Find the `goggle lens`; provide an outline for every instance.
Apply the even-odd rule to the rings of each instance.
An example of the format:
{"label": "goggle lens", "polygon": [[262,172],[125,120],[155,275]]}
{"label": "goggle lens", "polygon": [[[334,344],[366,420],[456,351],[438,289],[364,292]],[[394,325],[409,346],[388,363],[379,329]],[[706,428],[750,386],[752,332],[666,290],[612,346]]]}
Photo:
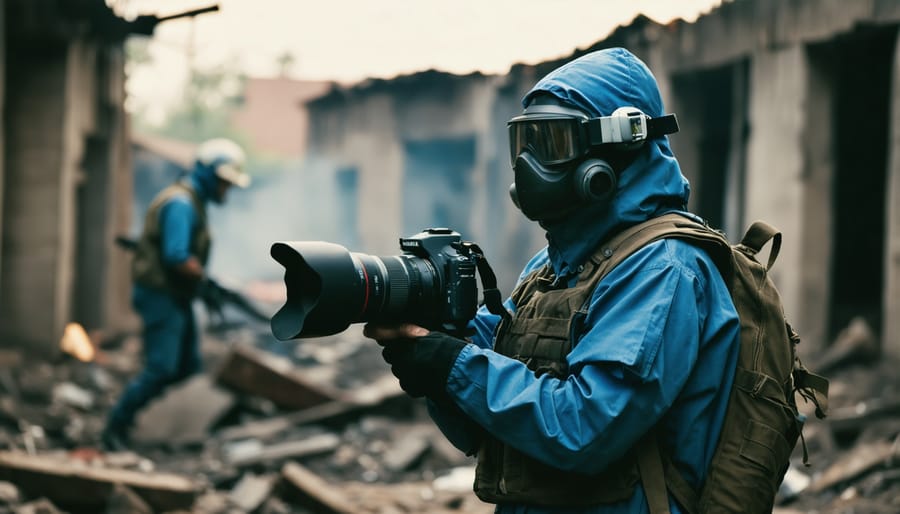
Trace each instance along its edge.
{"label": "goggle lens", "polygon": [[523,117],[509,121],[510,160],[513,164],[520,153],[526,150],[530,151],[539,162],[544,165],[550,165],[563,164],[581,156],[582,152],[581,140],[579,136],[580,120],[576,118],[555,118],[547,119]]}

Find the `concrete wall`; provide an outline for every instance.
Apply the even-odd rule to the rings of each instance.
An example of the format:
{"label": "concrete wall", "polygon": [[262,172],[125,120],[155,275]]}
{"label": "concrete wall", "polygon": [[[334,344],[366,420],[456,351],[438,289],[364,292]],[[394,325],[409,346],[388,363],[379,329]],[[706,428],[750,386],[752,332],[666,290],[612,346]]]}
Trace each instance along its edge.
{"label": "concrete wall", "polygon": [[62,44],[48,45],[31,54],[12,52],[7,56],[7,79],[6,167],[4,205],[2,288],[0,298],[3,338],[46,348],[56,341],[69,314],[74,252],[73,229],[76,173],[67,145],[72,143],[69,133],[73,128],[66,100],[71,91],[70,47]]}
{"label": "concrete wall", "polygon": [[[495,232],[476,237],[498,238],[494,249],[504,266],[544,244],[542,232],[511,207],[499,207],[501,189],[513,181],[506,153],[506,120],[520,111],[519,99],[537,79],[558,66],[589,51],[610,46],[625,46],[644,59],[655,73],[668,112],[676,112],[682,131],[670,137],[673,149],[693,187],[691,207],[721,205],[720,223],[734,243],[753,220],[765,220],[783,232],[784,243],[771,275],[782,294],[786,315],[805,340],[800,352],[809,354],[821,351],[833,335],[835,299],[835,263],[836,234],[834,190],[839,165],[835,156],[835,127],[841,126],[835,49],[845,52],[864,51],[873,40],[879,45],[884,31],[900,25],[900,3],[891,1],[777,0],[737,0],[725,3],[694,23],[674,22],[663,27],[639,18],[588,48],[577,50],[566,58],[533,65],[515,65],[503,80],[485,81],[483,77],[467,77],[468,82],[485,84],[478,94],[448,96],[430,93],[423,73],[373,86],[363,83],[352,92],[353,101],[341,105],[315,102],[316,125],[327,118],[335,136],[346,127],[354,148],[323,139],[312,146],[332,149],[337,160],[377,151],[379,165],[353,158],[369,178],[360,183],[361,219],[372,232],[366,243],[383,251],[393,251],[392,235],[369,216],[377,205],[393,227],[401,215],[397,191],[401,190],[402,142],[405,130],[425,135],[431,128],[423,120],[433,117],[449,120],[444,130],[454,127],[476,134],[478,147],[471,201],[474,214]],[[900,88],[900,64],[895,55],[886,189],[883,313],[883,345],[889,353],[900,355],[900,166]],[[382,119],[376,134],[367,134],[345,122],[360,115],[353,110],[364,106],[371,116],[391,115],[383,88],[401,88],[401,81],[420,98],[395,97],[392,119]],[[712,131],[728,132],[715,143],[728,147],[713,164],[723,176],[703,175],[716,172],[703,149]],[[709,202],[711,193],[723,198]],[[445,109],[454,102],[456,113]],[[768,247],[760,258],[768,259]]]}
{"label": "concrete wall", "polygon": [[[803,171],[804,167],[803,140],[805,133],[805,113],[803,109],[807,92],[808,68],[805,51],[800,45],[754,55],[751,66],[749,120],[750,128],[747,157],[746,207],[745,220],[763,219],[781,230],[785,242],[777,263],[770,273],[781,294],[786,313],[793,318],[793,313],[799,313],[801,305],[800,283],[797,271],[802,268],[802,242]],[[804,320],[794,320],[799,330],[805,329]]]}
{"label": "concrete wall", "polygon": [[[479,76],[459,77],[448,74],[429,74],[411,83],[400,83],[370,91],[350,90],[325,102],[316,102],[311,107],[317,129],[310,147],[310,157],[322,160],[332,172],[353,167],[359,172],[358,224],[361,251],[382,255],[399,254],[398,237],[435,225],[433,220],[421,219],[414,230],[404,226],[404,206],[410,204],[403,196],[408,183],[405,174],[409,167],[405,145],[458,139],[475,138],[471,169],[464,170],[467,193],[457,198],[447,198],[439,183],[425,192],[466,211],[468,218],[465,228],[451,227],[463,231],[462,238],[480,243],[496,272],[502,289],[509,293],[522,265],[545,242],[537,226],[522,217],[510,200],[507,191],[512,179],[505,136],[505,122],[513,112],[520,112],[521,86],[506,84],[512,94],[501,93],[500,78]],[[503,118],[503,124],[496,123],[498,116]]]}
{"label": "concrete wall", "polygon": [[128,302],[130,283],[126,261],[113,246],[114,234],[127,231],[131,197],[128,135],[124,102],[124,59],[121,44],[102,42],[85,34],[51,33],[35,35],[18,31],[14,37],[4,33],[6,78],[2,82],[6,109],[3,126],[2,223],[2,245],[0,249],[0,344],[19,344],[45,354],[54,354],[66,323],[79,322],[89,329],[116,329],[135,326]]}

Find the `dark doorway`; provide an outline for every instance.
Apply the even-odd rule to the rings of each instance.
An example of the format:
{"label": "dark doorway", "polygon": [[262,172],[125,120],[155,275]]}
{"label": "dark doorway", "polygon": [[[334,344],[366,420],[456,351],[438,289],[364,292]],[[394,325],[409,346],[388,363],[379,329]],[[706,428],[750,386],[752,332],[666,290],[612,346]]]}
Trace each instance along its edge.
{"label": "dark doorway", "polygon": [[887,30],[871,28],[857,32],[835,45],[833,61],[837,63],[835,78],[835,118],[833,122],[836,170],[832,187],[834,215],[832,286],[830,303],[829,330],[830,339],[855,316],[863,316],[876,331],[881,325],[884,254],[885,200],[891,75],[896,35],[896,29]]}
{"label": "dark doorway", "polygon": [[464,238],[468,235],[471,204],[470,179],[475,160],[475,140],[473,136],[405,142],[405,176],[403,188],[403,235],[408,236],[430,227],[447,227],[461,233]]}
{"label": "dark doorway", "polygon": [[747,62],[741,61],[732,65],[688,73],[675,77],[673,85],[687,112],[679,113],[685,121],[696,145],[696,169],[683,171],[693,177],[692,184],[694,202],[693,209],[714,227],[735,230],[741,228],[743,222],[745,162],[744,156],[747,127]]}

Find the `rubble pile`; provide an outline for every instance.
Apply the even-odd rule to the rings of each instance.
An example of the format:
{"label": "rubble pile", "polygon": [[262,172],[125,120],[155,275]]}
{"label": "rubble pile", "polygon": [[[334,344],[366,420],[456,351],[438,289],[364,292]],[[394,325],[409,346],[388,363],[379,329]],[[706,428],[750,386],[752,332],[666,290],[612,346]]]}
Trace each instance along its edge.
{"label": "rubble pile", "polygon": [[863,318],[856,318],[841,332],[823,355],[809,360],[810,368],[830,379],[828,417],[824,420],[815,420],[813,405],[801,405],[808,418],[803,432],[808,452],[808,466],[804,465],[802,442],[798,443],[792,459],[792,464],[780,489],[776,514],[892,514],[900,512],[900,376],[897,372],[899,363],[879,355],[879,341],[869,325]]}
{"label": "rubble pile", "polygon": [[[53,362],[35,360],[16,350],[0,350],[0,513],[260,513],[488,513],[494,510],[473,495],[474,460],[453,449],[429,419],[423,402],[406,397],[382,360],[379,347],[363,337],[358,326],[331,337],[287,342],[274,341],[266,327],[231,326],[203,335],[206,372],[176,386],[142,412],[135,427],[133,452],[107,453],[100,450],[99,438],[106,414],[130,378],[140,370],[140,339],[133,334],[114,345],[102,345],[88,363],[64,354]],[[830,416],[824,421],[813,418],[811,405],[804,433],[810,466],[804,465],[800,443],[780,492],[775,513],[896,513],[900,509],[900,386],[897,364],[879,358],[877,340],[865,323],[857,320],[842,333],[825,355],[806,363],[831,379]]]}
{"label": "rubble pile", "polygon": [[236,326],[204,334],[203,347],[206,372],[172,388],[139,415],[133,434],[133,453],[103,453],[99,439],[107,413],[128,381],[140,370],[140,339],[133,335],[114,346],[101,348],[90,363],[64,355],[54,362],[34,360],[15,350],[0,350],[0,513],[99,513],[294,513],[493,512],[471,494],[475,461],[451,447],[428,418],[424,403],[404,394],[380,357],[380,348],[354,328],[336,336],[285,343],[273,340],[266,327]]}

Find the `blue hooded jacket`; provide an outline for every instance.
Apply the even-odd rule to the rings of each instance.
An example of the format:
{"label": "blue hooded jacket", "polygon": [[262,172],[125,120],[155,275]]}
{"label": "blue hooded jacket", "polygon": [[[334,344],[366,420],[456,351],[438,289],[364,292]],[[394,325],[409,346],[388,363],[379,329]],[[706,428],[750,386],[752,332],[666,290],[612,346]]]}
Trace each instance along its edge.
{"label": "blue hooded jacket", "polygon": [[[167,266],[176,266],[186,261],[191,255],[191,240],[200,220],[190,197],[186,193],[176,195],[163,204],[159,212],[159,220],[162,237],[160,248],[162,261]],[[135,283],[133,290],[133,302],[137,310],[147,319],[155,319],[165,312],[167,307],[172,301],[168,293],[144,287]],[[196,162],[193,172],[183,179],[196,193],[200,202],[205,204],[213,200],[217,181],[214,167]]]}
{"label": "blue hooded jacket", "polygon": [[[498,317],[481,308],[472,323],[477,333],[458,356],[448,377],[447,392],[468,420],[429,403],[431,415],[450,441],[469,454],[478,450],[478,431],[469,429],[471,421],[510,446],[554,467],[591,474],[603,471],[654,426],[662,427],[663,447],[670,450],[675,466],[692,486],[700,488],[718,439],[736,364],[740,326],[730,294],[712,260],[702,250],[680,240],[667,239],[650,244],[626,259],[603,279],[592,294],[585,325],[567,359],[571,375],[562,380],[543,373],[539,378],[522,363],[491,351]],[[587,206],[560,222],[544,226],[549,244],[529,261],[519,279],[549,263],[570,287],[577,279],[578,268],[605,239],[624,228],[668,212],[685,210],[690,188],[664,136],[648,141],[640,155],[621,173],[617,193],[608,206]],[[644,63],[623,48],[594,51],[559,68],[537,83],[522,101],[525,106],[536,93],[548,93],[593,116],[607,116],[620,106],[634,106],[653,117],[665,114],[655,79]],[[638,513],[649,512],[640,484],[631,499],[618,503],[570,510],[523,505],[499,504],[497,513]],[[683,512],[670,497],[671,512]],[[513,312],[516,306],[507,298],[506,306]]]}
{"label": "blue hooded jacket", "polygon": [[[167,265],[174,266],[184,262],[191,256],[190,249],[191,239],[199,219],[190,197],[186,193],[177,195],[169,200],[161,207],[159,215],[162,236],[161,249],[163,262]],[[213,166],[207,166],[197,162],[194,171],[184,179],[196,193],[199,200],[204,204],[214,199],[217,180]]]}

